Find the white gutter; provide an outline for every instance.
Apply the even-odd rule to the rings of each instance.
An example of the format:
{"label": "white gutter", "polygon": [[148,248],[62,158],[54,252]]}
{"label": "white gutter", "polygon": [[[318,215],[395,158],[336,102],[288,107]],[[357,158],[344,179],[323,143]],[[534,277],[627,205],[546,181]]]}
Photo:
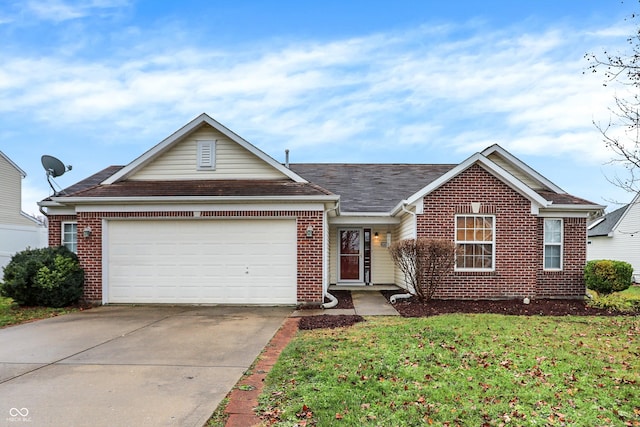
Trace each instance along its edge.
{"label": "white gutter", "polygon": [[414,221],[413,234],[414,239],[417,239],[417,214],[405,208],[408,204],[406,200],[402,202],[402,211],[403,211],[410,214],[414,217]]}
{"label": "white gutter", "polygon": [[79,205],[82,204],[115,204],[119,203],[134,204],[163,203],[180,203],[203,202],[236,202],[241,203],[249,201],[256,202],[262,201],[265,202],[284,201],[288,202],[295,201],[308,201],[325,202],[338,201],[340,196],[334,195],[325,195],[323,196],[174,196],[166,197],[168,196],[120,197],[52,197],[50,201],[39,202],[39,206],[59,206],[71,204]]}

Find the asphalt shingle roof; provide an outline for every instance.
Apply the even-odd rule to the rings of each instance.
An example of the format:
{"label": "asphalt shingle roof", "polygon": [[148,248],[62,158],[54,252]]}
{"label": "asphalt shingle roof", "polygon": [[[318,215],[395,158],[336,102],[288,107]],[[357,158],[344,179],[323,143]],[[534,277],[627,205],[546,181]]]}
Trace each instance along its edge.
{"label": "asphalt shingle roof", "polygon": [[620,208],[592,221],[591,224],[598,222],[594,227],[588,230],[588,237],[605,236],[609,234],[613,229],[613,228],[624,214],[630,205],[626,205]]}
{"label": "asphalt shingle roof", "polygon": [[291,164],[290,169],[309,181],[317,184],[340,196],[341,212],[387,212],[394,208],[398,203],[412,195],[458,165],[452,164],[313,164]]}

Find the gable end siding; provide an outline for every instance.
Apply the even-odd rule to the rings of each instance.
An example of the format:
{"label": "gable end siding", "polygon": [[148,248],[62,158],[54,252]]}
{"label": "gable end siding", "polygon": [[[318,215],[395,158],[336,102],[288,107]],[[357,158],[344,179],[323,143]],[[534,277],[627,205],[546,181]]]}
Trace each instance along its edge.
{"label": "gable end siding", "polygon": [[0,200],[3,200],[0,204],[0,224],[9,224],[35,227],[34,222],[24,217],[21,213],[21,192],[22,176],[20,172],[0,155]]}
{"label": "gable end siding", "polygon": [[537,218],[530,213],[530,202],[479,166],[474,165],[424,198],[424,214],[418,215],[418,237],[422,237],[455,240],[455,214],[469,213],[472,201],[482,203],[480,213],[495,215],[495,271],[481,272],[450,272],[434,297],[439,298],[476,299],[499,298],[512,298],[524,296],[534,296],[536,291],[536,273],[540,262],[537,257],[539,252],[533,242],[537,242]]}
{"label": "gable end siding", "polygon": [[538,181],[531,178],[528,174],[524,173],[518,168],[514,167],[514,165],[510,162],[506,161],[503,157],[496,153],[492,153],[487,158],[496,164],[510,173],[519,180],[534,190],[547,190],[547,188],[539,183]]}
{"label": "gable end siding", "polygon": [[[127,179],[132,180],[162,180],[235,179],[284,179],[286,176],[219,132],[208,125],[204,125],[140,170]],[[210,169],[200,169],[197,164],[198,152],[198,141],[216,141],[214,148],[215,167]]]}

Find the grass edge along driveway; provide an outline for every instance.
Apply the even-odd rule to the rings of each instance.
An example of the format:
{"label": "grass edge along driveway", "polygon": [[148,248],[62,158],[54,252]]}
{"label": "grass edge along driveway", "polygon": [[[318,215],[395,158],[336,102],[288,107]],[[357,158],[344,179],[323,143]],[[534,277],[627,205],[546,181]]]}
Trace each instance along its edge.
{"label": "grass edge along driveway", "polygon": [[277,425],[364,425],[381,426],[404,425],[543,425],[640,426],[640,319],[631,316],[609,317],[532,317],[456,314],[414,319],[374,317],[352,327],[329,330],[300,331],[284,351],[267,378],[259,409],[268,421]]}

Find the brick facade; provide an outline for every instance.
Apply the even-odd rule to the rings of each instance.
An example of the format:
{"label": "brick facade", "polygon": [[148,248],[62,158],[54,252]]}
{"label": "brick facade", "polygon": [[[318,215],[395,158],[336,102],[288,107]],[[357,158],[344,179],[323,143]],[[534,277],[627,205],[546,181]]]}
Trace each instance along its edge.
{"label": "brick facade", "polygon": [[[540,267],[537,272],[537,281],[536,296],[541,297],[572,297],[585,295],[586,288],[583,276],[584,267],[586,263],[586,253],[587,231],[586,218],[564,218],[563,261],[563,271],[545,271]],[[543,260],[544,230],[544,219],[539,217],[537,226],[538,246],[538,259]]]}
{"label": "brick facade", "polygon": [[425,197],[424,202],[424,213],[417,215],[417,235],[421,237],[455,240],[455,214],[472,214],[471,203],[481,203],[479,214],[495,215],[495,270],[488,272],[474,272],[452,271],[435,294],[434,298],[477,299],[496,299],[530,297],[579,297],[585,295],[585,288],[581,273],[586,261],[586,219],[564,218],[564,269],[558,272],[549,272],[543,270],[543,219],[531,214],[531,202],[510,188],[478,165],[474,165]]}
{"label": "brick facade", "polygon": [[[258,218],[262,217],[277,218],[296,218],[297,224],[297,298],[299,303],[317,305],[322,303],[322,261],[323,211],[202,211],[199,216],[213,218]],[[81,212],[76,215],[49,215],[49,246],[56,246],[61,244],[61,223],[68,221],[77,221],[78,243],[78,255],[82,267],[85,271],[84,300],[102,303],[102,219],[119,218],[186,218],[193,217],[193,211],[165,211],[163,212]],[[91,237],[83,238],[83,229],[91,227]],[[309,226],[313,227],[312,237],[307,237],[307,230]]]}

